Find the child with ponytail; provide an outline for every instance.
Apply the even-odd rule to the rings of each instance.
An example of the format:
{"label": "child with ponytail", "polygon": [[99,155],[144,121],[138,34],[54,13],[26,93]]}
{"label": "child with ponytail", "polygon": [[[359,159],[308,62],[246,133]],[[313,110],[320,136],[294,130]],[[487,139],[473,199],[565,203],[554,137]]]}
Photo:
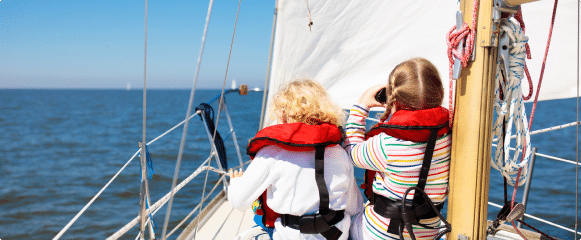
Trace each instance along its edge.
{"label": "child with ponytail", "polygon": [[[439,212],[447,196],[451,141],[451,136],[448,124],[448,110],[441,107],[444,91],[437,69],[426,59],[416,58],[401,63],[392,70],[386,85],[379,85],[369,88],[352,108],[346,126],[346,139],[344,146],[356,167],[367,169],[366,194],[369,201],[364,211],[354,217],[350,232],[353,239],[429,239],[441,236],[442,232],[437,229],[443,219]],[[385,111],[377,124],[366,133],[366,121],[371,107],[386,107]],[[379,95],[385,92],[383,100]]]}

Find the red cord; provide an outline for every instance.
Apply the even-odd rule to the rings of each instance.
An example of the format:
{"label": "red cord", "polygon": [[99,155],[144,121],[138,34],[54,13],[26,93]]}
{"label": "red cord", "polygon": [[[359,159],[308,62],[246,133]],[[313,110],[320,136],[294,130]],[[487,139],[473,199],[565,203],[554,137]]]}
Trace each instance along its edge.
{"label": "red cord", "polygon": [[[530,75],[530,74],[525,61],[525,65],[524,70],[527,77],[529,88],[529,94],[526,96],[522,95],[524,100],[529,100],[532,96],[533,92],[533,88],[532,79]],[[525,24],[523,19],[521,7],[514,16],[514,18],[518,21],[521,28],[523,32],[524,35],[525,31]],[[531,51],[528,42],[525,45],[525,47],[527,55],[527,59],[531,59]]]}
{"label": "red cord", "polygon": [[[553,12],[552,14],[551,25],[548,36],[547,44],[544,57],[542,64],[537,90],[534,101],[529,122],[529,131],[533,121],[539,94],[540,89],[542,82],[543,77],[548,53],[555,19],[558,2],[558,0],[555,0]],[[514,206],[514,203],[518,186],[519,179],[521,174],[522,168],[518,171],[516,179],[515,186],[511,202],[511,210]],[[522,154],[521,161],[524,159],[526,151],[526,144],[524,144]],[[524,238],[524,237],[516,227],[513,220],[512,224],[516,231]]]}
{"label": "red cord", "polygon": [[[454,108],[453,85],[453,73],[454,57],[459,60],[460,60],[462,64],[462,68],[465,68],[472,53],[475,37],[475,32],[478,6],[479,0],[474,0],[473,10],[472,17],[472,30],[468,24],[464,23],[461,29],[456,29],[456,26],[452,27],[448,33],[446,38],[446,42],[448,47],[449,69],[449,124],[451,128],[454,116]],[[457,49],[460,42],[466,38],[464,49],[462,54]]]}

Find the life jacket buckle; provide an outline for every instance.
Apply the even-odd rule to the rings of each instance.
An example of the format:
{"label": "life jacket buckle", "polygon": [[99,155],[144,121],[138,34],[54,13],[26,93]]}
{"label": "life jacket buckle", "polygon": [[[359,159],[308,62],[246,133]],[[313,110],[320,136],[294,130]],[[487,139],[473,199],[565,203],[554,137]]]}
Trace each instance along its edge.
{"label": "life jacket buckle", "polygon": [[325,231],[330,227],[324,219],[322,215],[318,214],[311,214],[313,215],[308,215],[302,216],[299,220],[299,229],[301,233],[310,234],[316,234]]}

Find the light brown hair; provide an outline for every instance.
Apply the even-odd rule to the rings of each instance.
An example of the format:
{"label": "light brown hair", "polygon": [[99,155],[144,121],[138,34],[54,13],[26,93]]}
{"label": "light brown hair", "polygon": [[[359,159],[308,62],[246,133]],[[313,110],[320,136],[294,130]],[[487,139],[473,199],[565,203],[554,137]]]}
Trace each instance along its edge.
{"label": "light brown hair", "polygon": [[279,91],[273,98],[273,108],[271,112],[271,117],[276,118],[281,117],[287,120],[287,122],[298,122],[313,125],[324,123],[330,123],[338,126],[342,126],[345,120],[345,114],[338,104],[334,103],[330,98],[323,86],[317,82],[309,79],[299,79],[282,85]]}
{"label": "light brown hair", "polygon": [[393,105],[398,110],[402,109],[411,110],[417,110],[428,109],[440,106],[442,103],[444,92],[441,80],[438,72],[435,66],[427,60],[422,58],[413,58],[397,65],[390,74],[387,85],[387,105],[386,110],[382,116],[380,121],[385,121],[392,113]]}

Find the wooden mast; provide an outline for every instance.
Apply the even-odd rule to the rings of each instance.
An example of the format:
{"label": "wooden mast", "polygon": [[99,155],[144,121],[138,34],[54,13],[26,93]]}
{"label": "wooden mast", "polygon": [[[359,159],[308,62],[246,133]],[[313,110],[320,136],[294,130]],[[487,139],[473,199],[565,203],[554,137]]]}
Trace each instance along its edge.
{"label": "wooden mast", "polygon": [[[448,234],[447,239],[486,239],[485,232],[486,228],[490,165],[493,110],[494,79],[497,50],[492,39],[492,15],[493,0],[479,0],[475,45],[473,53],[475,57],[462,72],[456,83],[455,113],[453,131],[452,159],[450,173],[450,180],[448,201],[447,218],[452,226],[452,232]],[[460,9],[464,14],[464,22],[472,23],[473,1],[462,0]]]}

